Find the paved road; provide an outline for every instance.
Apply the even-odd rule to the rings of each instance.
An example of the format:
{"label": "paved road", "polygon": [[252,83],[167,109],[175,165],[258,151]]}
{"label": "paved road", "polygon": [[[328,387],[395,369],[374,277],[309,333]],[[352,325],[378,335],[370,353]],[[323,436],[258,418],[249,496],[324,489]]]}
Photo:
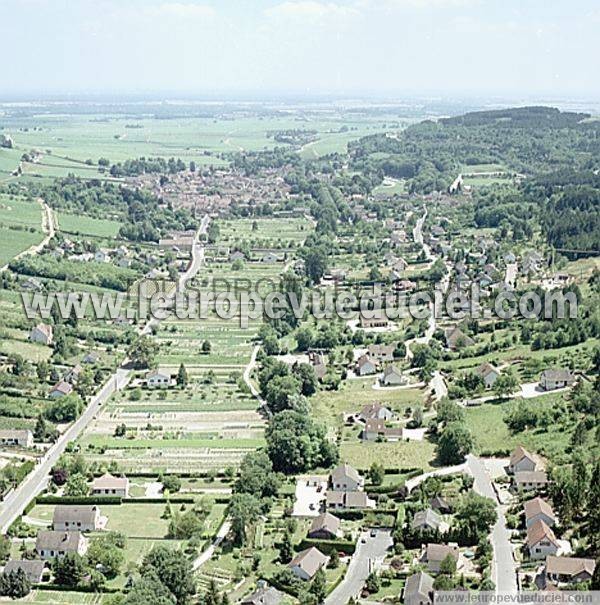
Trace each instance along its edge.
{"label": "paved road", "polygon": [[467,466],[474,479],[474,489],[478,494],[492,499],[496,504],[498,519],[493,528],[490,538],[493,548],[492,579],[496,585],[496,593],[517,593],[516,570],[516,564],[514,560],[512,546],[510,542],[510,532],[506,526],[505,512],[506,508],[498,502],[490,476],[482,460],[470,454],[467,458]]}
{"label": "paved road", "polygon": [[447,467],[440,468],[408,479],[405,483],[406,488],[410,492],[427,478],[435,476],[443,476],[452,474],[465,472],[467,469],[467,464],[463,462],[463,464]]}
{"label": "paved road", "polygon": [[30,500],[42,491],[47,485],[49,472],[61,455],[70,441],[75,440],[115,390],[121,388],[128,382],[130,373],[120,367],[109,379],[92,399],[81,415],[61,436],[39,461],[35,468],[28,476],[2,503],[0,514],[0,528],[2,533],[6,532],[8,528],[21,513]]}
{"label": "paved road", "polygon": [[[65,450],[68,443],[76,439],[98,412],[102,406],[115,391],[123,388],[131,378],[131,371],[121,366],[106,381],[98,393],[91,398],[90,402],[81,415],[46,452],[34,469],[22,483],[6,497],[0,508],[0,532],[5,533],[10,525],[18,518],[27,504],[47,486],[49,475],[51,469]],[[177,288],[182,288],[185,281],[193,277],[198,271],[202,264],[204,256],[204,250],[202,245],[198,243],[192,250],[192,260],[188,269],[181,277]],[[158,324],[157,320],[151,319],[139,333],[144,334],[149,334],[153,325]],[[205,233],[209,222],[209,217],[205,216],[202,220],[199,233]],[[50,229],[53,234],[53,226],[50,220]]]}
{"label": "paved road", "polygon": [[376,537],[371,537],[368,532],[363,533],[360,538],[355,552],[352,557],[343,580],[325,600],[325,605],[345,605],[350,598],[359,596],[365,581],[372,570],[378,568],[383,561],[388,550],[393,544],[390,532],[386,530],[378,530]]}

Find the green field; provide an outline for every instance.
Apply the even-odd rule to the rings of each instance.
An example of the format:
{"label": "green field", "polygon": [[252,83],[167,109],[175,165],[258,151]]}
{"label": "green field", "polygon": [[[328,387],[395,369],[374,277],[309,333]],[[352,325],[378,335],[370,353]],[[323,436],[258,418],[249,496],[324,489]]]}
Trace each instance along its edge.
{"label": "green field", "polygon": [[0,241],[2,241],[2,245],[0,249],[0,266],[4,266],[16,256],[34,245],[39,243],[43,238],[42,232],[33,232],[29,231],[8,229],[0,227]]}
{"label": "green field", "polygon": [[57,217],[58,227],[61,231],[74,235],[88,235],[105,238],[115,238],[117,235],[122,223],[115,220],[91,218],[87,216],[64,213],[60,212]]}
{"label": "green field", "polygon": [[3,244],[0,248],[0,266],[4,265],[17,255],[43,239],[43,234],[41,226],[42,214],[40,205],[34,201],[29,201],[20,197],[0,194],[0,240]]}
{"label": "green field", "polygon": [[[466,421],[474,438],[476,453],[487,452],[508,451],[520,444],[531,450],[551,458],[565,452],[568,448],[574,425],[553,424],[546,429],[532,429],[517,433],[512,433],[504,422],[503,417],[508,403],[501,404],[486,404],[481,406],[465,409]],[[564,394],[549,394],[533,400],[541,403],[541,399],[547,403],[562,401]]]}

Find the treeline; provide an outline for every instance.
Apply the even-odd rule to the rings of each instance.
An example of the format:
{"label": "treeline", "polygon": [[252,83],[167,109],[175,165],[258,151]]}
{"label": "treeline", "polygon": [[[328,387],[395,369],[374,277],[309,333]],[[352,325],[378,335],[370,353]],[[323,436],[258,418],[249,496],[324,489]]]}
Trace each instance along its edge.
{"label": "treeline", "polygon": [[31,197],[41,197],[53,208],[69,212],[100,218],[111,216],[119,217],[123,222],[119,232],[119,237],[133,241],[157,241],[165,233],[172,230],[184,230],[196,228],[196,221],[189,210],[181,208],[176,210],[170,205],[162,204],[161,200],[148,191],[130,188],[119,184],[103,182],[98,180],[83,180],[73,177],[58,179],[48,184],[28,184]]}
{"label": "treeline", "polygon": [[150,158],[141,157],[139,158],[125,160],[124,162],[111,165],[109,172],[113,177],[137,176],[147,173],[173,174],[187,170],[187,164],[180,159],[170,158],[166,161],[163,157]]}
{"label": "treeline", "polygon": [[19,275],[36,276],[51,279],[88,284],[119,291],[126,291],[129,286],[137,277],[137,273],[133,270],[102,263],[86,263],[61,260],[48,256],[29,256],[11,261],[10,269]]}

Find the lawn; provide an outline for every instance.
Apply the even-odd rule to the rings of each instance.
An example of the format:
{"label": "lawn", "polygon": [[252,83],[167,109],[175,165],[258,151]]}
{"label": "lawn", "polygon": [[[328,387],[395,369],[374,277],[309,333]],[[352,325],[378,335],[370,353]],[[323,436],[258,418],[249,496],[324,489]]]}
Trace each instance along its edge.
{"label": "lawn", "polygon": [[44,237],[41,230],[34,231],[22,229],[13,229],[0,226],[0,241],[2,241],[2,245],[0,249],[0,266],[4,266],[16,256],[29,248],[33,245],[38,244]]}
{"label": "lawn", "polygon": [[419,389],[376,390],[372,388],[376,378],[372,376],[367,378],[355,379],[343,381],[339,389],[335,391],[320,391],[310,399],[314,416],[321,421],[325,422],[328,426],[338,427],[343,423],[343,413],[359,412],[364,405],[375,402],[379,402],[393,410],[399,415],[403,415],[405,409],[423,401],[423,391]]}
{"label": "lawn", "polygon": [[[531,450],[539,452],[549,457],[562,454],[568,447],[572,431],[575,426],[566,426],[559,424],[552,425],[546,429],[536,429],[528,430],[518,433],[512,433],[503,420],[504,414],[510,403],[487,404],[476,407],[468,408],[465,411],[467,425],[470,429],[475,441],[475,450],[477,454],[511,450],[517,445],[522,445]],[[563,394],[550,394],[533,400],[535,402],[557,402],[562,399]]]}
{"label": "lawn", "polygon": [[362,470],[367,470],[375,461],[381,464],[386,468],[396,469],[401,468],[420,468],[426,471],[431,470],[435,456],[435,445],[427,441],[375,442],[364,443],[358,440],[351,442],[342,442],[340,449],[340,459]]}
{"label": "lawn", "polygon": [[57,217],[58,223],[58,227],[61,231],[76,235],[93,236],[105,238],[116,238],[122,223],[114,220],[93,218],[88,216],[64,213],[60,212]]}
{"label": "lawn", "polygon": [[140,538],[163,538],[166,536],[169,520],[162,518],[165,508],[164,503],[156,504],[137,504],[105,505],[100,505],[101,515],[108,517],[107,529],[110,530],[120,531],[129,537]]}

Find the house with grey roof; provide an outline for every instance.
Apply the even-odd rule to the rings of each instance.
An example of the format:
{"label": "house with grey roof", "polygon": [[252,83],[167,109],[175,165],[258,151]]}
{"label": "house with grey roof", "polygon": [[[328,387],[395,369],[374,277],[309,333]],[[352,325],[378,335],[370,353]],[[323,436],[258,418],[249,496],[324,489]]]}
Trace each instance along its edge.
{"label": "house with grey roof", "polygon": [[326,566],[329,561],[329,557],[325,555],[315,547],[311,547],[298,553],[294,559],[290,562],[288,566],[295,575],[302,580],[306,581],[311,580],[320,569]]}
{"label": "house with grey roof", "polygon": [[241,600],[241,605],[279,605],[282,601],[285,595],[275,588],[267,585],[264,581],[260,581],[255,591]]}
{"label": "house with grey roof", "polygon": [[405,605],[432,605],[434,589],[433,590],[434,578],[422,571],[408,577],[404,586],[403,601]]}
{"label": "house with grey roof", "polygon": [[365,509],[374,509],[376,505],[375,501],[369,498],[364,491],[354,491],[338,492],[329,490],[327,493],[326,498],[326,508],[329,510],[354,509],[360,510]]}
{"label": "house with grey roof", "polygon": [[381,381],[385,386],[400,386],[408,383],[407,378],[403,374],[399,368],[392,364],[389,364],[384,370],[383,375]]}
{"label": "house with grey roof", "polygon": [[32,431],[28,429],[0,429],[0,445],[5,446],[33,447],[34,443],[34,439]]}
{"label": "house with grey roof", "polygon": [[20,570],[24,572],[27,578],[31,584],[39,584],[42,580],[45,568],[45,562],[41,560],[10,560],[5,564],[3,572],[5,575],[16,572]]}
{"label": "house with grey roof", "polygon": [[61,557],[68,553],[76,553],[82,556],[87,552],[88,542],[84,535],[79,531],[39,531],[36,540],[35,551],[42,560],[50,560],[57,557]]}
{"label": "house with grey roof", "polygon": [[521,471],[514,474],[514,485],[517,490],[527,491],[544,489],[547,485],[549,481],[545,471]]}
{"label": "house with grey roof", "polygon": [[539,384],[541,388],[547,391],[549,391],[567,387],[572,385],[575,381],[575,377],[573,373],[566,369],[547,369],[541,373]]}
{"label": "house with grey roof", "polygon": [[101,528],[100,519],[100,511],[98,507],[94,505],[89,506],[79,505],[57,505],[54,510],[53,519],[53,528],[57,531],[95,531]]}
{"label": "house with grey roof", "polygon": [[363,488],[364,480],[354,468],[346,463],[339,465],[331,472],[330,479],[331,489],[334,491],[356,491]]}
{"label": "house with grey roof", "polygon": [[308,532],[308,537],[314,539],[335,539],[339,537],[341,533],[340,528],[341,523],[339,518],[328,512],[327,512],[320,515],[314,519]]}
{"label": "house with grey roof", "polygon": [[422,560],[427,564],[429,571],[436,573],[440,572],[441,563],[449,556],[453,558],[458,564],[459,556],[459,548],[456,543],[440,544],[428,543],[423,553]]}
{"label": "house with grey roof", "polygon": [[471,337],[466,335],[460,328],[456,327],[446,331],[445,336],[447,348],[453,350],[469,346],[471,346],[476,343]]}
{"label": "house with grey roof", "polygon": [[430,508],[426,509],[426,510],[415,513],[410,526],[414,529],[423,531],[434,530],[439,530],[442,524],[442,519],[435,511]]}

